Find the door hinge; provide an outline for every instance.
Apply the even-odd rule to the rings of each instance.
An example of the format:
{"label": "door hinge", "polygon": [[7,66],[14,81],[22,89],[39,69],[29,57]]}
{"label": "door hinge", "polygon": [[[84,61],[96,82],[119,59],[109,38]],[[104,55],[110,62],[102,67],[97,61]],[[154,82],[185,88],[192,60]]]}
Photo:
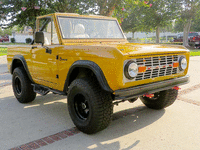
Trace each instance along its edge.
{"label": "door hinge", "polygon": [[59,75],[56,75],[56,78],[59,78]]}
{"label": "door hinge", "polygon": [[59,57],[59,56],[58,54],[56,57],[57,61]]}

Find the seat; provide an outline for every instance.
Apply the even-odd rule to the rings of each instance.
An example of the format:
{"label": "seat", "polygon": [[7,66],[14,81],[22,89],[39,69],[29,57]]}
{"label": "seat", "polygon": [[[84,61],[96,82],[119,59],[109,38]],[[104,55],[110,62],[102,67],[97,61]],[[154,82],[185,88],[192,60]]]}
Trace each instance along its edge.
{"label": "seat", "polygon": [[51,45],[51,33],[47,32],[43,32],[44,34],[44,45]]}
{"label": "seat", "polygon": [[87,34],[85,34],[85,28],[82,24],[79,24],[75,25],[74,33],[72,33],[70,37],[73,38],[89,38],[89,35]]}

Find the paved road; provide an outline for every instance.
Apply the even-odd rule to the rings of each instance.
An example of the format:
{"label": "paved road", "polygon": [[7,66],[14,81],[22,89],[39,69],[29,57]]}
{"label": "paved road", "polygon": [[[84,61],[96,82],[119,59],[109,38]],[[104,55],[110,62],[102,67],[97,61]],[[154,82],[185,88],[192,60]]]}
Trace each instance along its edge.
{"label": "paved road", "polygon": [[156,111],[146,108],[139,100],[132,104],[127,102],[120,104],[114,107],[113,121],[108,128],[94,135],[87,135],[80,132],[75,128],[69,116],[66,97],[57,95],[49,94],[44,97],[38,95],[35,101],[28,104],[19,104],[13,95],[11,83],[11,77],[7,72],[5,56],[0,56],[0,119],[1,123],[0,128],[0,149],[5,150],[13,148],[18,149],[30,149],[37,148],[43,150],[80,150],[99,150],[103,149],[114,150],[128,150],[132,149],[137,150],[153,150],[157,149],[168,150],[175,150],[179,149],[184,150],[200,150],[200,99],[198,95],[200,91],[200,79],[198,79],[200,72],[200,57],[191,57],[189,73],[191,77],[191,82],[187,85],[182,86],[180,92],[178,99],[173,105],[163,110]]}
{"label": "paved road", "polygon": [[6,56],[0,56],[0,87],[4,86],[5,85],[11,84],[11,75],[8,73],[7,64]]}

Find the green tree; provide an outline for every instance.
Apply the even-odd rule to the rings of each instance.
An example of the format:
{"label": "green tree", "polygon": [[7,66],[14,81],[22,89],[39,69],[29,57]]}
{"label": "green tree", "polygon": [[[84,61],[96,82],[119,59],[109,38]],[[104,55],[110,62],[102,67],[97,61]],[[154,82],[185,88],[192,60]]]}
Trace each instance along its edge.
{"label": "green tree", "polygon": [[151,0],[148,2],[152,4],[152,6],[150,7],[142,7],[140,10],[141,13],[143,17],[141,18],[142,20],[142,24],[141,29],[144,30],[148,31],[151,30],[156,30],[156,43],[159,43],[160,31],[160,29],[165,27],[171,24],[173,19],[176,18],[178,12],[176,11],[178,10],[180,5],[178,4],[176,0]]}
{"label": "green tree", "polygon": [[184,27],[184,24],[182,20],[180,19],[179,19],[175,21],[174,31],[177,32],[182,32]]}
{"label": "green tree", "polygon": [[[192,18],[191,25],[189,32],[199,32],[200,30],[200,19],[198,15],[193,19]],[[176,32],[183,32],[185,23],[183,20],[179,19],[178,20],[177,19],[175,23],[174,30]]]}
{"label": "green tree", "polygon": [[189,46],[188,41],[188,34],[189,34],[193,19],[195,18],[198,13],[200,9],[200,1],[198,0],[178,0],[178,2],[181,6],[179,10],[181,11],[179,13],[179,17],[178,21],[180,25],[181,22],[183,26],[183,45],[185,46]]}
{"label": "green tree", "polygon": [[16,27],[15,25],[15,30],[20,33],[22,33],[24,29],[24,26],[21,26],[17,25]]}
{"label": "green tree", "polygon": [[151,0],[147,1],[143,1],[125,5],[125,13],[120,13],[119,9],[116,14],[120,14],[121,18],[123,18],[122,27],[126,32],[131,32],[133,33],[137,31],[143,31],[147,32],[156,30],[156,43],[159,43],[159,35],[161,30],[172,30],[172,21],[177,15],[177,9],[179,8],[179,4],[176,3],[176,0]]}
{"label": "green tree", "polygon": [[190,31],[199,32],[200,30],[200,11],[197,16],[196,14],[196,16],[193,20],[192,22],[191,29]]}
{"label": "green tree", "polygon": [[170,21],[170,23],[166,26],[160,29],[161,32],[174,32],[174,21]]}
{"label": "green tree", "polygon": [[108,16],[112,16],[119,17],[119,13],[123,14],[123,15],[127,14],[127,12],[122,10],[123,9],[126,7],[134,6],[131,8],[134,8],[136,6],[142,6],[144,5],[144,1],[138,0],[82,0],[79,7],[83,13],[91,13],[101,15]]}
{"label": "green tree", "polygon": [[49,9],[53,12],[69,13],[82,13],[82,11],[80,9],[81,6],[83,9],[83,5],[84,5],[81,0],[46,0],[46,2],[48,9]]}
{"label": "green tree", "polygon": [[12,35],[12,29],[6,29],[2,30],[0,27],[0,36]]}
{"label": "green tree", "polygon": [[[106,0],[99,0],[101,1],[95,0],[91,0],[87,1],[81,0],[32,0],[2,0],[0,6],[0,21],[2,22],[0,26],[4,28],[11,28],[14,26],[19,25],[19,27],[28,26],[30,26],[34,31],[35,27],[35,21],[37,16],[45,15],[45,14],[57,12],[78,13],[91,12],[96,13],[96,10],[100,12],[101,15],[108,15],[108,13],[111,13],[111,6],[113,12],[114,8],[114,7],[118,1],[122,1],[123,0],[117,0],[117,1],[111,0],[107,2]],[[35,6],[39,6],[39,9],[35,7]]]}
{"label": "green tree", "polygon": [[[0,25],[5,28],[11,28],[14,26],[19,25],[19,27],[28,26],[32,28],[34,33],[35,25],[35,21],[37,16],[44,15],[50,13],[58,12],[77,13],[81,14],[86,13],[101,14],[99,15],[111,16],[113,15],[115,10],[120,10],[126,5],[132,4],[134,3],[135,5],[144,4],[144,2],[139,0],[44,0],[2,0],[2,4],[0,4],[0,14],[2,14],[0,17],[0,21],[5,22]],[[35,9],[37,8],[34,6],[39,6],[39,9]]]}
{"label": "green tree", "polygon": [[142,16],[140,12],[140,7],[138,6],[134,7],[136,8],[131,9],[131,11],[126,17],[122,16],[121,17],[121,24],[123,31],[128,32],[132,32],[132,33],[134,37],[134,33],[138,31],[141,31],[141,24],[142,26],[141,18]]}
{"label": "green tree", "polygon": [[102,15],[107,16],[112,16],[114,11],[117,7],[119,7],[123,4],[123,0],[82,0],[81,7],[81,8],[84,14],[85,13],[90,13]]}
{"label": "green tree", "polygon": [[[0,17],[0,21],[2,21],[1,26],[5,28],[11,28],[14,26],[18,25],[21,27],[25,25],[26,26],[30,26],[33,30],[34,32],[35,26],[35,21],[37,16],[46,14],[52,11],[49,9],[47,9],[47,5],[45,1],[41,0],[2,0],[2,2],[0,5],[0,14],[2,14]],[[35,6],[39,6],[39,9],[35,7]]]}
{"label": "green tree", "polygon": [[3,36],[3,31],[0,27],[0,36]]}
{"label": "green tree", "polygon": [[122,29],[126,32],[132,32],[133,34],[133,36],[136,31],[141,31],[141,27],[142,23],[141,20],[142,15],[140,11],[141,7],[150,7],[148,3],[144,1],[130,0],[126,0],[122,2],[120,6],[119,4],[118,7],[116,7],[114,11],[113,16],[118,18],[118,20],[121,25]]}
{"label": "green tree", "polygon": [[12,35],[12,29],[5,29],[4,31],[4,35]]}

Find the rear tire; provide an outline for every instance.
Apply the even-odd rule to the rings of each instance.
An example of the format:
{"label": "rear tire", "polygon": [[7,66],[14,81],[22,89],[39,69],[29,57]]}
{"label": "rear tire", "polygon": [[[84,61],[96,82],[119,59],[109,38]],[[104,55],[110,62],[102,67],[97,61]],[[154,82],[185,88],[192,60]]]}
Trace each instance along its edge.
{"label": "rear tire", "polygon": [[36,96],[36,94],[33,90],[33,85],[32,87],[31,82],[26,73],[26,72],[23,67],[17,67],[19,68],[15,68],[13,72],[12,81],[12,85],[14,94],[17,99],[20,103],[26,103],[30,102],[34,100]]}
{"label": "rear tire", "polygon": [[70,85],[67,98],[68,100],[68,109],[72,120],[78,129],[83,132],[87,134],[92,134],[100,131],[106,128],[110,123],[112,119],[113,107],[112,101],[111,94],[107,92],[102,90],[100,86],[96,84],[96,80],[92,80],[87,78],[81,78],[79,79],[75,79]]}
{"label": "rear tire", "polygon": [[143,96],[140,97],[141,101],[149,108],[153,109],[157,109],[157,110],[165,108],[173,104],[177,97],[178,93],[178,91],[174,89],[170,89],[168,90],[162,91],[154,94],[154,97],[150,98]]}

